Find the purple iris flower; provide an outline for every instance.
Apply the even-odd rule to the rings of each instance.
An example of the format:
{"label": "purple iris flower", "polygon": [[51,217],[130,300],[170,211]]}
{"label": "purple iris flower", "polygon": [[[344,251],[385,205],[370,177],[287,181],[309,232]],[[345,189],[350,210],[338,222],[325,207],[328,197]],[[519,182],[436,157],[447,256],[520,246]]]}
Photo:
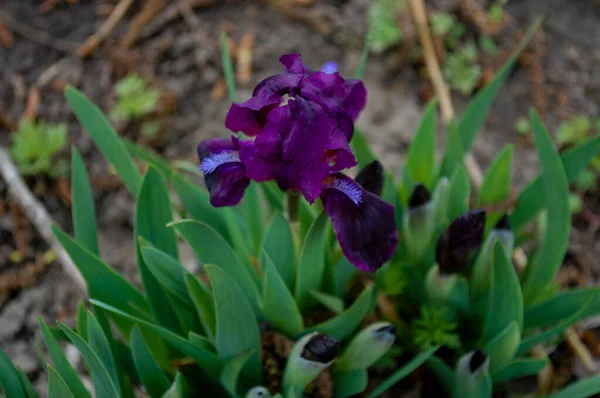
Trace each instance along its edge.
{"label": "purple iris flower", "polygon": [[214,139],[204,141],[197,147],[201,162],[200,168],[204,173],[212,204],[216,206],[230,206],[239,203],[250,181],[276,181],[281,190],[300,192],[310,204],[320,197],[326,212],[331,218],[335,234],[346,257],[360,270],[374,271],[391,258],[398,241],[393,207],[340,171],[357,164],[349,144],[354,130],[354,122],[366,104],[366,90],[361,81],[343,79],[338,73],[336,64],[328,63],[319,71],[311,71],[303,65],[299,54],[289,54],[279,58],[286,70],[281,74],[269,77],[259,83],[248,101],[232,105],[226,120],[226,126],[235,132],[240,131],[248,136],[255,137],[253,141]]}

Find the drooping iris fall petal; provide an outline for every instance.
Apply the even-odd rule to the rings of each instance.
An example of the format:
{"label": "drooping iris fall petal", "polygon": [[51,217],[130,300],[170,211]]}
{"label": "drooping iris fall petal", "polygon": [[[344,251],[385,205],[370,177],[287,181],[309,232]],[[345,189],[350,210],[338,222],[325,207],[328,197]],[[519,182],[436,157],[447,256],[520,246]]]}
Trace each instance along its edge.
{"label": "drooping iris fall petal", "polygon": [[365,190],[354,180],[340,173],[330,175],[324,184],[321,198],[325,209],[332,221],[334,231],[344,254],[353,265],[364,271],[375,271],[391,258],[395,250],[398,240],[393,206],[387,203],[374,194]]}
{"label": "drooping iris fall petal", "polygon": [[242,198],[246,189],[251,181],[246,174],[246,168],[240,159],[240,149],[253,145],[249,142],[242,142],[233,136],[231,139],[224,139],[218,138],[205,140],[198,145],[198,154],[201,162],[199,168],[204,174],[204,180],[210,195],[210,202],[214,207],[231,206],[238,204]]}

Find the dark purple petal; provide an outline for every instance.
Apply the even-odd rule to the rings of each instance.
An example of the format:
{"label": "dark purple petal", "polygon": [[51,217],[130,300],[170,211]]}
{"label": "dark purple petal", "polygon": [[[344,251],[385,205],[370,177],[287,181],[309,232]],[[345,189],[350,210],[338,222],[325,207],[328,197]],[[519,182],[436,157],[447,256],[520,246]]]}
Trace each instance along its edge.
{"label": "dark purple petal", "polygon": [[436,244],[436,258],[441,273],[449,274],[461,272],[467,269],[472,262],[477,251],[481,245],[483,240],[486,221],[486,214],[484,210],[473,210],[459,217],[451,223],[449,227],[442,233]]}
{"label": "dark purple petal", "polygon": [[363,83],[359,80],[346,80],[344,84],[344,95],[342,101],[342,109],[351,117],[353,121],[356,121],[360,113],[366,107],[367,92]]}
{"label": "dark purple petal", "polygon": [[411,195],[409,199],[408,204],[409,209],[413,209],[421,206],[427,203],[431,200],[431,196],[428,190],[423,184],[420,183],[415,186]]}
{"label": "dark purple petal", "polygon": [[281,56],[279,60],[283,64],[286,69],[286,73],[300,74],[304,74],[307,68],[303,64],[301,59],[301,55],[296,53],[291,54],[286,54]]}
{"label": "dark purple petal", "polygon": [[257,181],[275,179],[282,190],[300,190],[309,202],[314,202],[321,192],[322,183],[329,173],[328,162],[326,151],[331,125],[327,116],[319,105],[301,98],[289,101],[287,105],[279,107],[270,112],[263,130],[257,137],[255,141],[255,153],[245,163],[247,167],[249,177]]}
{"label": "dark purple petal", "polygon": [[331,219],[336,236],[344,254],[353,265],[364,271],[375,271],[391,258],[398,242],[394,210],[393,206],[385,202],[377,196],[365,190],[351,178],[339,173],[330,176],[325,183],[321,197],[325,209]]}
{"label": "dark purple petal", "polygon": [[354,180],[358,183],[366,190],[380,197],[383,189],[384,179],[384,170],[382,165],[378,160],[374,160],[363,168],[360,171]]}
{"label": "dark purple petal", "polygon": [[238,204],[242,198],[246,189],[251,181],[246,174],[246,168],[240,160],[240,149],[247,151],[254,145],[250,142],[242,142],[233,136],[231,139],[211,139],[205,140],[198,145],[198,154],[201,162],[199,168],[204,174],[204,181],[210,195],[210,202],[214,207],[231,206]]}
{"label": "dark purple petal", "polygon": [[330,133],[326,147],[330,166],[330,173],[337,172],[355,166],[357,162],[350,146],[347,138],[343,131],[338,128],[334,128]]}

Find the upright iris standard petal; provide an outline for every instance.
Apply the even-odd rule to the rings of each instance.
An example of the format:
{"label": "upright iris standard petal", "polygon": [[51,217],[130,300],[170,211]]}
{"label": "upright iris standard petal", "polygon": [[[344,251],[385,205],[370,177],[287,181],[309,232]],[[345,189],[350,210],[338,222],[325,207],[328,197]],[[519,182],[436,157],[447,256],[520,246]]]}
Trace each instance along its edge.
{"label": "upright iris standard petal", "polygon": [[205,140],[200,143],[198,147],[198,154],[201,162],[199,168],[204,174],[205,184],[210,194],[210,202],[214,207],[231,206],[238,204],[242,198],[244,193],[250,182],[246,174],[246,168],[240,160],[240,149],[247,151],[253,144],[249,142],[242,142],[233,136],[230,140],[217,138]]}
{"label": "upright iris standard petal", "polygon": [[259,83],[254,90],[251,99],[239,104],[233,103],[227,115],[225,124],[227,128],[235,132],[240,131],[249,136],[255,136],[260,132],[266,121],[269,112],[279,106],[285,94],[289,94],[297,88],[304,77],[306,69],[303,65],[299,54],[289,54],[281,57],[280,60],[285,67],[284,73],[268,77]]}
{"label": "upright iris standard petal", "polygon": [[326,155],[326,147],[329,139],[330,121],[320,105],[296,97],[286,105],[273,110],[269,115],[267,122],[261,133],[255,140],[255,153],[245,162],[250,178],[257,181],[265,181],[274,179],[282,190],[296,190],[301,192],[310,203],[314,202],[321,192],[323,182],[329,173],[329,164]]}
{"label": "upright iris standard petal", "polygon": [[344,254],[352,264],[364,271],[375,271],[391,258],[395,250],[398,240],[393,206],[385,202],[372,193],[365,190],[351,178],[339,173],[334,173],[325,182],[321,196],[324,207],[331,219],[335,233]]}

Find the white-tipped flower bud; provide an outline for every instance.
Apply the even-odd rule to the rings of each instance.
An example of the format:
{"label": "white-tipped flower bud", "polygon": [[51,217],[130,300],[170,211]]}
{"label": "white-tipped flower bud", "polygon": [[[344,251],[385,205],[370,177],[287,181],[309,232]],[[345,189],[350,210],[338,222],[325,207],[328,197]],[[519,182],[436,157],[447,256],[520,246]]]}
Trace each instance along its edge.
{"label": "white-tipped flower bud", "polygon": [[257,386],[248,391],[247,395],[246,393],[246,398],[271,398],[272,396],[268,390],[268,389],[262,386]]}
{"label": "white-tipped flower bud", "polygon": [[335,370],[341,372],[348,372],[360,369],[365,369],[371,366],[383,356],[392,346],[396,338],[395,327],[387,322],[379,322],[371,325],[359,332],[344,351],[336,363]]}
{"label": "white-tipped flower bud", "polygon": [[453,395],[454,398],[492,398],[492,381],[489,372],[489,367],[490,361],[488,356],[481,350],[476,350],[468,353],[461,357],[457,363],[455,374],[455,387]]}

